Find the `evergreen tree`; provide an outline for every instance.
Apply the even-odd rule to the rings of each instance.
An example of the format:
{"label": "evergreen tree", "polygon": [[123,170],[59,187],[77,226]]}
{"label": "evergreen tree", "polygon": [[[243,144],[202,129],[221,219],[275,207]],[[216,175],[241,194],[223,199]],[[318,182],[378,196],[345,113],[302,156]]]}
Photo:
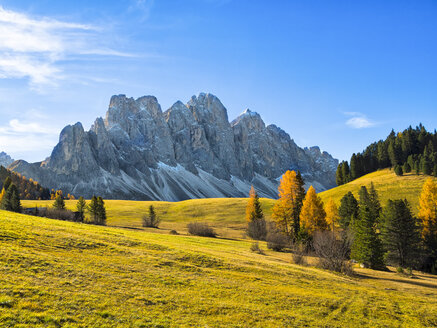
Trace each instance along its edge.
{"label": "evergreen tree", "polygon": [[3,184],[3,188],[6,192],[7,191],[12,182],[11,178],[9,177],[11,176],[7,176]]}
{"label": "evergreen tree", "polygon": [[295,171],[287,171],[281,178],[278,190],[279,199],[275,203],[273,209],[272,216],[278,228],[293,239],[297,238],[299,230],[299,214],[301,207],[303,185]]}
{"label": "evergreen tree", "polygon": [[350,176],[350,172],[349,165],[347,161],[344,161],[342,167],[342,171],[343,183],[347,183],[351,181]]}
{"label": "evergreen tree", "polygon": [[9,182],[8,184],[3,184],[8,187],[4,194],[4,195],[1,202],[1,209],[3,209],[9,211],[17,212],[21,212],[21,204],[18,190],[14,183]]}
{"label": "evergreen tree", "polygon": [[399,147],[396,142],[396,139],[391,139],[393,140],[390,140],[388,148],[388,153],[390,160],[392,168],[393,167],[401,162],[401,151]]}
{"label": "evergreen tree", "polygon": [[103,199],[101,196],[97,197],[97,220],[96,224],[101,225],[106,225],[106,219],[107,219],[106,215],[106,211]]}
{"label": "evergreen tree", "polygon": [[252,184],[249,194],[249,199],[246,208],[246,222],[250,222],[254,220],[261,219],[264,217],[259,198]]}
{"label": "evergreen tree", "polygon": [[302,210],[300,214],[300,220],[302,228],[311,235],[315,231],[322,230],[326,230],[328,227],[326,220],[326,213],[324,209],[324,205],[322,200],[316,193],[314,187],[310,186],[303,202]]}
{"label": "evergreen tree", "polygon": [[76,204],[76,209],[79,214],[79,218],[81,222],[83,222],[85,217],[86,202],[84,198],[81,196],[80,196]]}
{"label": "evergreen tree", "polygon": [[342,165],[344,164],[340,163],[339,164],[337,167],[336,174],[336,182],[337,186],[344,184],[343,174],[342,167]]}
{"label": "evergreen tree", "polygon": [[359,166],[356,154],[354,153],[351,158],[350,163],[350,175],[351,181],[356,179],[359,177],[358,166]]}
{"label": "evergreen tree", "polygon": [[331,230],[334,231],[336,227],[340,226],[339,225],[339,218],[340,220],[338,208],[335,203],[331,198],[326,205],[325,207],[326,217],[326,221]]}
{"label": "evergreen tree", "polygon": [[411,171],[411,167],[409,163],[407,162],[406,161],[402,167],[403,174],[404,173],[410,173]]}
{"label": "evergreen tree", "polygon": [[433,265],[436,270],[437,260],[437,183],[432,178],[428,178],[425,182],[422,189],[419,200],[419,211],[418,216],[421,221],[422,233],[422,237],[424,241],[428,258],[425,265],[429,271]]}
{"label": "evergreen tree", "polygon": [[415,219],[412,214],[407,200],[389,200],[387,205],[384,209],[382,215],[382,240],[385,250],[388,251],[387,258],[395,265],[402,267],[413,267],[414,262],[419,249],[420,237],[418,226]]}
{"label": "evergreen tree", "polygon": [[381,215],[382,208],[380,203],[378,194],[374,186],[373,182],[371,182],[371,183],[368,194],[368,201],[369,201],[368,205],[371,211],[376,223],[378,223],[380,215]]}
{"label": "evergreen tree", "polygon": [[65,202],[61,193],[57,193],[53,204],[53,208],[58,209],[64,210],[66,209]]}
{"label": "evergreen tree", "polygon": [[423,174],[427,175],[431,175],[432,171],[431,163],[428,157],[429,156],[422,156],[421,158],[420,165],[420,169]]}
{"label": "evergreen tree", "polygon": [[360,203],[358,218],[354,221],[353,226],[354,238],[351,249],[351,258],[373,269],[382,269],[384,265],[382,244],[376,232],[375,223],[372,212],[367,205]]}
{"label": "evergreen tree", "polygon": [[352,222],[357,218],[358,214],[358,203],[354,196],[351,192],[349,192],[343,196],[340,202],[339,213],[339,218],[340,216],[339,223],[341,228],[343,229],[347,229]]}
{"label": "evergreen tree", "polygon": [[437,177],[437,164],[434,164],[433,172],[433,176],[436,177]]}
{"label": "evergreen tree", "polygon": [[395,164],[394,171],[397,176],[402,176],[403,174],[403,170],[401,165],[396,165]]}
{"label": "evergreen tree", "polygon": [[247,231],[248,236],[253,239],[260,240],[265,240],[267,233],[267,228],[266,224],[259,199],[257,194],[253,186],[252,186],[249,194],[249,198],[248,203],[246,207],[246,221],[248,222]]}
{"label": "evergreen tree", "polygon": [[90,223],[98,224],[98,212],[99,211],[97,201],[97,197],[95,196],[93,196],[90,201],[89,205],[88,206],[88,211],[90,215]]}

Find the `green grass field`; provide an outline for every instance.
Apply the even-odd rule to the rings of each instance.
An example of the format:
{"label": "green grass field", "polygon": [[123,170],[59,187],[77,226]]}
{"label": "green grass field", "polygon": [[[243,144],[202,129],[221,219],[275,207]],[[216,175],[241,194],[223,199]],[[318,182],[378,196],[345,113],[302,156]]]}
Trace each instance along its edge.
{"label": "green grass field", "polygon": [[[430,176],[409,174],[402,176],[397,176],[392,170],[384,169],[368,174],[349,183],[326,191],[319,194],[325,203],[332,198],[338,205],[341,199],[346,193],[350,191],[358,198],[358,192],[361,186],[369,187],[371,182],[373,182],[375,187],[378,192],[382,206],[385,206],[388,199],[407,199],[409,202],[414,213],[418,213],[418,199],[424,182]],[[437,181],[437,177],[433,179]]]}
{"label": "green grass field", "polygon": [[97,226],[53,220],[0,211],[0,327],[270,327],[437,327],[437,277],[420,274],[414,279],[405,278],[395,273],[358,269],[359,277],[351,278],[314,268],[292,265],[290,254],[267,251],[265,255],[249,252],[250,240],[214,239],[181,235],[177,236],[122,228]]}

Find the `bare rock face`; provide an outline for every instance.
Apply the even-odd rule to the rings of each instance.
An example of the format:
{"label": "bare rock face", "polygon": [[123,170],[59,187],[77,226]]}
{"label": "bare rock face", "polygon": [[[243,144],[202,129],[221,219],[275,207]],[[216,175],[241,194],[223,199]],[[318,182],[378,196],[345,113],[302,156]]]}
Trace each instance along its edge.
{"label": "bare rock face", "polygon": [[1,153],[0,151],[0,165],[6,167],[8,167],[14,160],[6,153],[2,151]]}
{"label": "bare rock face", "polygon": [[300,170],[307,184],[315,186],[318,192],[335,186],[335,171],[339,161],[317,147],[301,149],[297,146],[287,133],[274,125],[266,126],[259,114],[247,110],[233,121],[229,122],[226,109],[216,96],[202,93],[197,96],[193,96],[187,104],[178,101],[163,113],[157,99],[151,95],[135,99],[120,95],[112,97],[105,119],[97,118],[89,131],[85,131],[80,123],[66,127],[61,131],[59,143],[46,161],[30,164],[24,161],[17,161],[11,164],[10,168],[36,180],[49,188],[60,188],[65,192],[88,197],[97,194],[106,198],[167,200],[173,201],[191,198],[216,197],[246,197],[252,183],[262,197],[276,197],[279,177],[288,169]]}

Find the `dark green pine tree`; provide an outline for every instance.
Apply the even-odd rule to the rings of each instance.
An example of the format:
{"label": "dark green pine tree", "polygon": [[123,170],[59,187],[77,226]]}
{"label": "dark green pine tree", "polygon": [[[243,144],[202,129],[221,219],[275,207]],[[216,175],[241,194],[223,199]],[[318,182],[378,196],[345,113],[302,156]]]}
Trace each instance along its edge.
{"label": "dark green pine tree", "polygon": [[351,181],[350,176],[350,170],[349,165],[347,161],[343,161],[342,170],[343,183],[347,183]]}
{"label": "dark green pine tree", "polygon": [[21,204],[19,196],[19,192],[17,188],[14,184],[9,181],[7,184],[5,180],[4,186],[8,186],[8,187],[2,199],[1,205],[0,207],[5,210],[10,211],[17,212],[21,212]]}
{"label": "dark green pine tree", "polygon": [[[300,225],[300,214],[302,209],[303,203],[304,198],[305,200],[306,192],[304,185],[305,183],[299,170],[298,170],[296,175],[296,179],[297,185],[296,187],[298,191],[297,194],[294,211],[293,210],[294,216],[294,221],[293,219],[294,227],[293,225],[294,232],[294,236],[298,236],[299,235]],[[261,210],[261,206],[259,204],[260,208]]]}
{"label": "dark green pine tree", "polygon": [[382,231],[381,236],[384,247],[387,252],[387,258],[390,263],[401,267],[413,267],[416,261],[419,248],[420,238],[420,234],[416,218],[412,215],[409,204],[406,200],[389,200],[387,205],[382,212]]}
{"label": "dark green pine tree", "polygon": [[351,249],[351,258],[373,269],[380,269],[384,268],[383,250],[381,241],[375,229],[375,220],[371,210],[366,204],[360,204],[358,219],[354,220],[353,226],[354,238]]}
{"label": "dark green pine tree", "polygon": [[411,171],[411,167],[409,163],[407,162],[406,161],[402,167],[403,174],[404,173],[410,173]]}
{"label": "dark green pine tree", "polygon": [[97,224],[102,225],[106,225],[106,219],[107,219],[106,215],[106,211],[103,199],[101,196],[97,197]]}
{"label": "dark green pine tree", "polygon": [[350,175],[351,181],[356,179],[359,177],[358,168],[357,155],[354,153],[351,158],[350,163]]}
{"label": "dark green pine tree", "polygon": [[397,176],[402,176],[403,174],[403,170],[401,165],[396,165],[395,164],[394,171]]}
{"label": "dark green pine tree", "polygon": [[93,195],[88,206],[88,211],[90,215],[90,223],[97,224],[98,222],[98,210],[97,197]]}
{"label": "dark green pine tree", "polygon": [[79,219],[82,223],[84,220],[85,216],[86,202],[85,200],[81,195],[78,200],[76,205],[76,209],[79,215]]}
{"label": "dark green pine tree", "polygon": [[343,229],[347,229],[353,221],[357,218],[358,214],[358,203],[354,196],[351,192],[346,193],[341,200],[341,203],[339,209],[339,215],[340,219],[339,221],[340,225]]}
{"label": "dark green pine tree", "polygon": [[368,201],[369,201],[368,205],[371,211],[376,223],[379,223],[379,219],[381,214],[382,208],[380,203],[378,194],[374,186],[373,182],[372,181],[368,192]]}
{"label": "dark green pine tree", "polygon": [[421,155],[420,168],[421,172],[426,175],[431,175],[433,167],[431,166],[431,162],[428,157],[429,156],[424,155],[422,157]]}
{"label": "dark green pine tree", "polygon": [[437,177],[437,164],[434,164],[433,172],[433,176]]}
{"label": "dark green pine tree", "polygon": [[336,182],[337,186],[339,186],[343,184],[344,184],[344,182],[342,172],[342,163],[339,163],[338,167],[337,165],[336,176]]}
{"label": "dark green pine tree", "polygon": [[6,192],[7,191],[12,182],[11,178],[8,176],[7,176],[3,184],[3,188]]}
{"label": "dark green pine tree", "polygon": [[64,210],[66,209],[65,202],[62,195],[63,194],[57,193],[53,204],[53,208],[57,209]]}
{"label": "dark green pine tree", "polygon": [[390,140],[388,148],[388,153],[391,164],[392,168],[393,167],[396,165],[401,163],[402,156],[400,147],[399,146],[396,141],[396,139],[391,139],[393,140]]}

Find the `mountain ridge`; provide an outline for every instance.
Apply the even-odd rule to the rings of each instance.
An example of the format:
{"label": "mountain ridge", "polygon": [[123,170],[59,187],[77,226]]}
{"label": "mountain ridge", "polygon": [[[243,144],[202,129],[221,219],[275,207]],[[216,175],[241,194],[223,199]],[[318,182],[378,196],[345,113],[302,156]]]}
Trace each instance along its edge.
{"label": "mountain ridge", "polygon": [[17,160],[9,166],[13,170],[33,178],[51,188],[59,188],[69,193],[89,197],[93,194],[99,194],[107,198],[165,200],[175,201],[191,198],[220,197],[239,197],[246,196],[251,184],[255,185],[262,197],[276,197],[279,177],[288,169],[300,170],[307,184],[312,184],[320,191],[335,187],[335,170],[339,161],[317,147],[301,149],[287,133],[275,125],[266,125],[259,114],[248,110],[230,122],[225,108],[217,97],[208,93],[201,93],[184,104],[179,100],[163,113],[155,96],[145,96],[135,99],[120,95],[112,96],[105,118],[97,118],[89,131],[85,131],[81,123],[66,126],[60,133],[59,143],[55,146],[51,155],[45,161],[33,163]]}

